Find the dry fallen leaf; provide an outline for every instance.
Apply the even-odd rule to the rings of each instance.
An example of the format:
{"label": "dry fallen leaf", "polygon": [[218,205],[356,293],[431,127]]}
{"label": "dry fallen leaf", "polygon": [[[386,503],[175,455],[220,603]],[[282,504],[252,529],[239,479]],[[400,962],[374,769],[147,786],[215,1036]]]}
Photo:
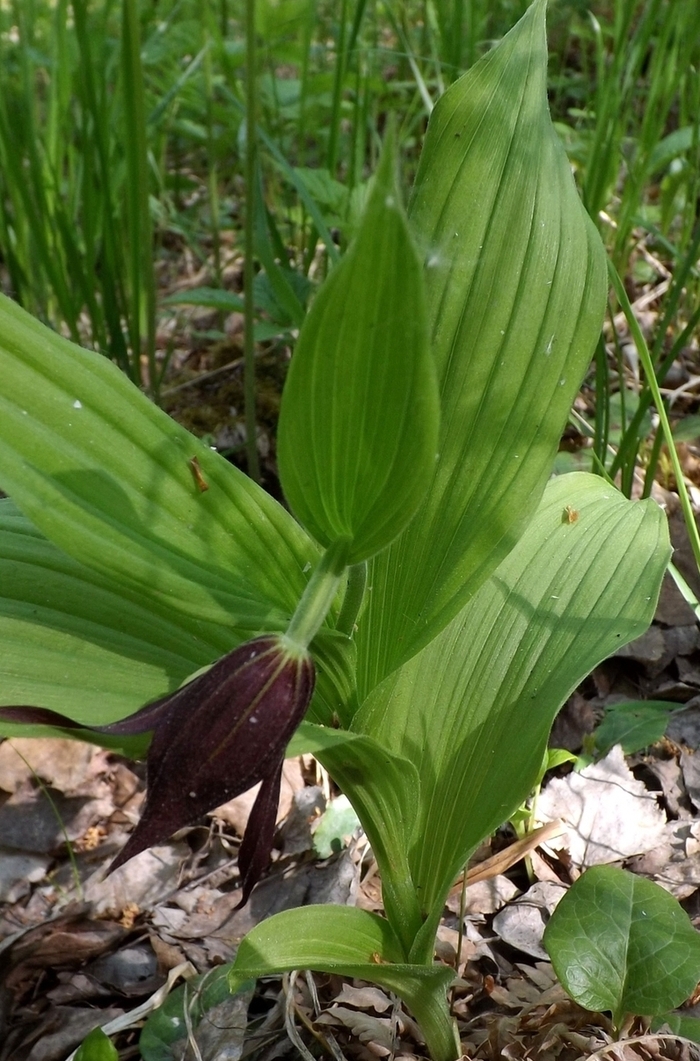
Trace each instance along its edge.
{"label": "dry fallen leaf", "polygon": [[546,881],[537,881],[527,892],[508,904],[497,914],[492,923],[493,930],[508,944],[529,955],[546,960],[548,956],[542,944],[543,933],[550,915],[567,890],[564,885]]}
{"label": "dry fallen leaf", "polygon": [[566,777],[552,779],[537,800],[537,816],[544,821],[560,818],[567,825],[569,850],[574,864],[581,870],[593,865],[609,863],[651,850],[661,840],[667,819],[658,806],[655,796],[629,770],[620,747],[616,745],[604,759],[587,767],[579,773],[573,772]]}

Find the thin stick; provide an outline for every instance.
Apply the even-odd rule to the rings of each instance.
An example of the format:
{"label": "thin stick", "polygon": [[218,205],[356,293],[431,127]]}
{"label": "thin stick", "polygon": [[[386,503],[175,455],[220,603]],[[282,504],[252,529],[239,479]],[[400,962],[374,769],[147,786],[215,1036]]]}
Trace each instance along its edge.
{"label": "thin stick", "polygon": [[254,323],[254,205],[256,165],[256,55],[255,0],[246,0],[245,34],[246,38],[246,135],[245,186],[246,192],[244,241],[244,404],[248,474],[255,482],[260,482],[260,468],[257,447]]}
{"label": "thin stick", "polygon": [[647,345],[638,322],[633,312],[623,284],[615,268],[609,263],[609,274],[619,302],[626,317],[631,336],[637,349],[647,379],[647,383],[659,416],[660,423],[659,428],[664,435],[675,477],[682,510],[692,550],[697,565],[700,570],[700,538],[695,520],[691,502],[689,497],[667,414]]}

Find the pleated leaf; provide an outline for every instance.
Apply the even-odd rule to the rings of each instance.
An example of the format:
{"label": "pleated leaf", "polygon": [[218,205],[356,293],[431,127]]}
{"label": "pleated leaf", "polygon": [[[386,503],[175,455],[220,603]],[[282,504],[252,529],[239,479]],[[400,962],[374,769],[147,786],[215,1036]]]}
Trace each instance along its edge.
{"label": "pleated leaf", "polygon": [[415,764],[420,776],[420,813],[410,858],[412,877],[430,919],[417,946],[426,945],[440,915],[446,892],[474,847],[512,814],[529,792],[539,770],[549,730],[556,713],[570,692],[600,660],[641,633],[651,620],[670,551],[665,516],[654,502],[630,502],[595,476],[575,473],[552,481],[531,524],[509,556],[450,625],[431,644],[378,687],[356,715],[354,727]]}
{"label": "pleated leaf", "polygon": [[132,712],[136,706],[178,687],[191,672],[215,659],[222,646],[211,639],[198,638],[177,626],[168,616],[120,591],[117,584],[83,565],[57,549],[6,499],[0,502],[0,675],[0,702],[7,704],[35,704],[61,712],[69,710],[75,719],[101,726]]}
{"label": "pleated leaf", "polygon": [[422,267],[409,232],[395,177],[395,152],[391,141],[386,145],[354,243],[321,288],[304,322],[285,384],[278,431],[278,456],[282,485],[293,512],[316,540],[326,547],[339,538],[349,540],[348,563],[362,562],[392,541],[413,516],[426,491],[435,467],[439,413],[436,376],[428,345]]}
{"label": "pleated leaf", "polygon": [[304,570],[316,562],[319,551],[283,509],[250,480],[151,404],[108,359],[77,347],[45,328],[8,299],[0,296],[0,486],[51,542],[84,564],[118,582],[119,586],[181,614],[194,634],[199,620],[238,630],[241,637],[264,630],[283,629],[305,585]]}
{"label": "pleated leaf", "polygon": [[370,912],[347,906],[316,905],[285,911],[268,918],[251,930],[241,942],[228,979],[233,992],[246,980],[276,973],[305,969],[354,977],[379,984],[400,996],[421,1025],[436,1061],[456,1056],[456,1043],[452,1037],[445,1004],[447,987],[455,975],[448,967],[433,964],[411,965],[404,962],[401,946],[388,921]]}
{"label": "pleated leaf", "polygon": [[513,547],[536,508],[546,482],[568,412],[590,360],[602,324],[607,283],[603,246],[577,195],[568,161],[549,118],[546,90],[545,0],[536,0],[515,28],[440,99],[430,120],[409,212],[412,231],[424,259],[431,343],[439,378],[442,410],[439,455],[431,487],[418,516],[396,542],[372,563],[370,601],[359,630],[360,685],[364,693],[432,638],[458,611]]}
{"label": "pleated leaf", "polygon": [[371,737],[319,726],[305,721],[299,728],[288,751],[290,755],[311,753],[323,764],[352,803],[372,847],[382,877],[384,906],[407,955],[421,923],[420,908],[411,876],[408,855],[414,842],[420,796],[418,772],[412,762],[391,752]]}
{"label": "pleated leaf", "polygon": [[[48,708],[90,726],[102,726],[129,715],[144,704],[174,691],[193,673],[229,651],[238,641],[227,628],[198,621],[194,635],[187,618],[86,566],[55,547],[16,508],[9,499],[0,500],[0,705],[22,705]],[[343,718],[353,694],[353,643],[330,630],[320,633],[314,644],[319,667],[318,687],[310,716],[329,723],[335,714]],[[5,735],[45,735],[47,728],[2,722],[0,732]],[[104,743],[143,753],[148,740],[104,738]]]}

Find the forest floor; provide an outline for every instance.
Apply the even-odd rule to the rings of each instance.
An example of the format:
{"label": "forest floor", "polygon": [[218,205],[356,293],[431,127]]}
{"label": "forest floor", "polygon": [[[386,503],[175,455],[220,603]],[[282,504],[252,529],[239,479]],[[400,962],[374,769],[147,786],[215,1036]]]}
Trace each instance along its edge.
{"label": "forest floor", "polygon": [[[0,744],[0,1061],[66,1061],[92,1027],[105,1026],[124,1059],[143,1057],[144,1061],[265,1061],[290,1056],[360,1059],[425,1056],[420,1031],[392,996],[374,986],[299,972],[230,997],[220,972],[249,928],[276,911],[309,903],[332,902],[381,911],[381,891],[370,849],[343,800],[311,757],[287,761],[272,868],[240,911],[236,853],[255,791],[235,799],[165,844],[141,854],[108,877],[105,873],[139,815],[144,795],[145,769],[96,747],[65,740],[12,740]],[[615,1044],[610,1020],[575,1006],[557,983],[541,941],[546,920],[571,880],[591,864],[617,862],[660,883],[678,898],[695,923],[700,923],[700,634],[695,615],[668,578],[651,630],[598,667],[568,701],[555,724],[550,745],[589,757],[550,774],[533,810],[535,833],[523,843],[506,826],[472,860],[466,888],[456,881],[440,930],[438,957],[456,969],[453,1005],[466,1056],[490,1059],[691,1058],[693,1045],[631,1025],[624,1043]],[[161,397],[166,410],[233,459],[242,453],[242,318],[197,311],[176,315],[162,327],[161,344],[173,349],[170,375]],[[259,444],[266,487],[277,494],[273,433],[289,351],[279,342],[264,349],[258,360]],[[598,725],[621,701],[666,701],[665,733],[641,751],[626,755],[613,740],[649,723],[642,715],[613,730],[606,747]],[[657,499],[668,511],[677,565],[698,596],[700,584],[674,490],[658,485]],[[698,450],[685,443],[681,453],[690,486],[700,485]],[[165,1002],[145,1041],[138,1041],[145,1019]],[[207,279],[193,272],[181,286],[199,286]]]}

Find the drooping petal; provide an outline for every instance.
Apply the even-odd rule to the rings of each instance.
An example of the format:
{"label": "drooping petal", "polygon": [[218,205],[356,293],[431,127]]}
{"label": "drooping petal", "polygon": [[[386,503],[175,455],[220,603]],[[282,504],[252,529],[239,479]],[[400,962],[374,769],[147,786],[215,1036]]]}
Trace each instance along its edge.
{"label": "drooping petal", "polygon": [[279,768],[263,781],[249,816],[243,840],[238,852],[238,865],[241,881],[242,897],[236,909],[243,907],[247,902],[253,888],[260,878],[268,865],[274,837],[281,784],[283,761],[280,761]]}
{"label": "drooping petal", "polygon": [[221,659],[209,670],[158,704],[156,725],[147,758],[148,780],[146,801],[139,824],[110,868],[110,872],[144,849],[168,838],[171,834],[256,784],[278,774],[287,743],[303,718],[314,688],[314,668],[309,654],[291,648],[282,637],[271,635],[248,642]]}
{"label": "drooping petal", "polygon": [[[315,673],[310,655],[278,635],[268,635],[243,644],[175,692],[150,703],[118,722],[91,730],[98,742],[100,734],[133,735],[154,731],[147,755],[148,784],[144,809],[139,824],[107,872],[111,872],[143,850],[168,838],[171,834],[261,781],[261,788],[252,811],[239,856],[244,905],[269,860],[274,834],[284,751],[307,708],[314,689]],[[89,728],[47,708],[25,706],[0,706],[0,718],[12,722],[32,723],[91,732]]]}
{"label": "drooping petal", "polygon": [[132,714],[116,722],[100,727],[91,727],[53,710],[37,706],[21,705],[0,705],[0,720],[13,723],[35,725],[44,725],[62,729],[81,730],[87,734],[95,734],[95,743],[99,743],[99,736],[103,734],[124,735],[136,735],[146,733],[155,729],[159,720],[167,709],[168,702],[173,694],[169,694],[164,697],[148,703]]}
{"label": "drooping petal", "polygon": [[59,728],[78,729],[84,728],[78,723],[64,715],[50,709],[26,705],[0,706],[0,719],[12,723],[36,725],[45,725]]}

